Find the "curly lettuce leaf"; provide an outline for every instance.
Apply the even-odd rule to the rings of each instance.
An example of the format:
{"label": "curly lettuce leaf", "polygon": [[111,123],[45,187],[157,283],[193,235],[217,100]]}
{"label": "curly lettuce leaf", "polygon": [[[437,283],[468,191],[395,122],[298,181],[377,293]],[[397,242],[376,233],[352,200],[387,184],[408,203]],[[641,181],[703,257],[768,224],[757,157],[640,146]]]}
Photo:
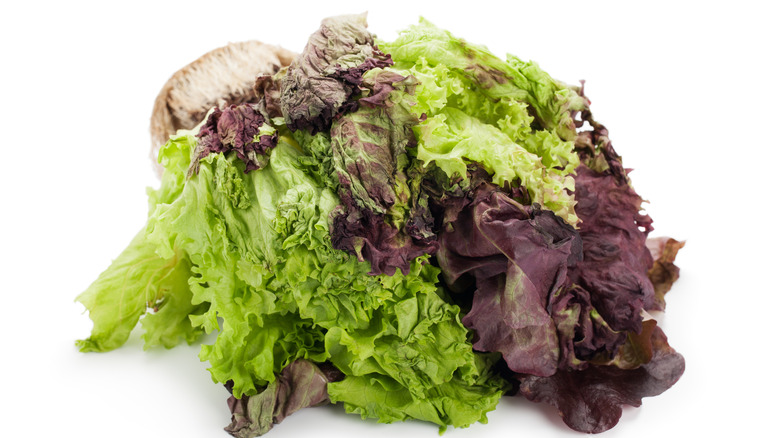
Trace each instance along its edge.
{"label": "curly lettuce leaf", "polygon": [[504,62],[482,47],[459,39],[421,18],[420,23],[401,33],[397,41],[379,43],[382,50],[392,55],[398,69],[406,69],[421,82],[415,111],[425,119],[418,128],[418,157],[427,164],[432,162],[446,171],[449,176],[455,174],[468,179],[465,169],[469,161],[477,162],[494,175],[494,182],[501,186],[505,183],[525,186],[536,202],[551,210],[572,224],[578,222],[574,210],[572,173],[579,163],[573,141],[577,135],[571,113],[584,107],[585,101],[575,90],[553,79],[532,62],[525,62],[511,55]]}
{"label": "curly lettuce leaf", "polygon": [[[280,139],[279,146],[271,151],[267,170],[243,173],[243,163],[234,156],[212,154],[202,159],[199,173],[186,183],[179,197],[170,203],[159,204],[150,218],[147,230],[149,240],[158,244],[158,253],[169,254],[177,249],[185,252],[193,262],[193,275],[190,280],[194,303],[208,306],[208,311],[191,319],[194,323],[208,332],[221,328],[215,344],[202,346],[201,358],[210,361],[212,376],[219,382],[234,381],[236,395],[251,394],[272,380],[290,362],[299,358],[323,360],[322,334],[312,329],[312,323],[299,317],[295,310],[294,300],[289,296],[278,297],[261,286],[273,276],[269,269],[289,258],[284,246],[319,247],[327,238],[327,215],[319,216],[311,223],[306,222],[322,209],[328,213],[338,202],[335,196],[316,187],[299,172],[288,171],[300,153],[286,141]],[[190,154],[186,150],[163,147],[161,154]],[[283,240],[276,229],[284,229]]]}
{"label": "curly lettuce leaf", "polygon": [[470,162],[480,163],[492,176],[492,181],[500,187],[521,184],[528,190],[531,202],[537,203],[552,211],[570,223],[576,223],[577,218],[574,209],[574,199],[570,193],[574,188],[574,180],[570,176],[562,177],[557,173],[549,171],[540,157],[515,142],[494,126],[486,124],[456,108],[446,107],[436,115],[428,118],[416,128],[420,140],[416,157],[426,165],[433,162],[449,176],[468,177],[467,167]]}
{"label": "curly lettuce leaf", "polygon": [[427,388],[425,398],[415,397],[409,390],[395,380],[379,375],[368,375],[350,376],[343,380],[329,385],[329,392],[333,398],[343,402],[346,412],[358,414],[363,418],[375,418],[381,423],[389,423],[411,419],[418,419],[438,424],[443,432],[449,424],[455,427],[466,427],[476,422],[487,423],[486,413],[494,409],[505,389],[504,383],[491,377],[488,370],[491,362],[482,360],[478,363],[475,375],[455,379],[445,384]]}
{"label": "curly lettuce leaf", "polygon": [[441,249],[436,255],[447,283],[451,288],[458,283],[474,284],[473,298],[469,312],[463,318],[463,323],[474,330],[476,338],[474,348],[480,351],[500,351],[509,368],[515,372],[546,376],[554,374],[558,368],[559,350],[555,324],[547,309],[548,296],[564,284],[568,264],[575,263],[581,256],[581,243],[575,230],[550,212],[524,207],[493,186],[486,185],[481,187],[471,204],[464,209],[453,224],[453,230],[440,235]]}
{"label": "curly lettuce leaf", "polygon": [[[397,271],[392,275],[367,276],[372,265],[331,246],[328,219],[339,204],[338,197],[311,177],[302,149],[284,134],[271,152],[267,167],[248,174],[241,171],[244,163],[235,157],[214,153],[201,160],[200,172],[187,181],[176,200],[158,205],[149,219],[147,239],[158,244],[157,251],[164,256],[178,250],[187,254],[193,264],[189,282],[194,303],[208,307],[204,314],[191,317],[194,324],[206,331],[220,330],[213,345],[203,345],[200,358],[210,361],[210,371],[215,382],[231,382],[234,397],[254,396],[272,383],[289,364],[301,359],[317,362],[330,361],[349,378],[368,375],[396,383],[420,405],[448,404],[468,393],[479,394],[466,399],[481,401],[466,409],[473,418],[481,418],[494,407],[504,388],[503,380],[485,367],[478,369],[479,356],[472,351],[467,329],[459,322],[459,308],[444,301],[436,285],[439,270],[422,258],[411,261],[407,275]],[[163,156],[188,153],[172,144],[161,149]],[[358,401],[349,400],[350,409],[370,409]],[[332,402],[343,401],[337,391],[329,389]],[[438,424],[451,424],[448,415],[441,414]],[[455,388],[443,395],[431,388]]]}
{"label": "curly lettuce leaf", "polygon": [[576,179],[577,213],[582,220],[579,232],[582,237],[584,258],[569,274],[572,282],[581,285],[590,292],[593,305],[613,329],[640,332],[643,309],[652,309],[655,298],[654,287],[647,274],[653,263],[652,257],[645,244],[650,218],[640,212],[642,200],[627,183],[609,173],[597,173],[583,165],[579,167]]}
{"label": "curly lettuce leaf", "polygon": [[198,172],[200,160],[213,153],[225,153],[232,152],[245,163],[245,173],[264,167],[268,159],[268,151],[276,146],[278,135],[272,127],[266,123],[266,119],[261,112],[255,105],[245,104],[238,105],[234,104],[224,109],[214,108],[208,115],[197,134],[198,144],[193,154],[188,176]]}
{"label": "curly lettuce leaf", "polygon": [[523,102],[533,106],[535,119],[546,129],[550,129],[566,140],[573,140],[576,135],[574,122],[569,111],[581,108],[584,103],[583,99],[565,85],[555,80],[534,63],[522,61],[510,54],[507,61],[501,60],[483,46],[469,43],[421,18],[419,23],[400,33],[396,41],[379,43],[380,49],[391,54],[399,69],[416,64],[422,60],[432,66],[443,65],[455,72],[469,84],[475,84],[482,95],[497,100],[506,97],[518,102]]}

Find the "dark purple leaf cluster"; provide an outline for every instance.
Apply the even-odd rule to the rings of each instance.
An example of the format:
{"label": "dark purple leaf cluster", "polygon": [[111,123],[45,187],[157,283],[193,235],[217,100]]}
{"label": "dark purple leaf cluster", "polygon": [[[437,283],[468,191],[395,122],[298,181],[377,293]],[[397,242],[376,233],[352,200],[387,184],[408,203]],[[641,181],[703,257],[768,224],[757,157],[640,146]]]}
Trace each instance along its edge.
{"label": "dark purple leaf cluster", "polygon": [[684,361],[681,355],[673,350],[669,345],[666,337],[660,328],[653,326],[648,345],[652,352],[651,359],[635,368],[626,369],[615,366],[590,366],[581,370],[561,370],[551,377],[536,376],[527,374],[518,376],[520,393],[531,401],[547,403],[556,408],[567,425],[575,430],[590,433],[599,433],[614,427],[622,415],[622,405],[640,406],[642,398],[661,394],[679,379],[684,370]]}
{"label": "dark purple leaf cluster", "polygon": [[210,114],[197,135],[198,143],[192,157],[192,162],[189,172],[190,176],[197,172],[199,161],[212,153],[227,153],[234,152],[239,159],[245,163],[245,173],[264,167],[268,160],[267,153],[277,145],[278,136],[275,132],[270,135],[258,135],[260,128],[265,122],[265,118],[254,104],[243,104],[241,105],[232,105],[223,109],[215,108]]}
{"label": "dark purple leaf cluster", "polygon": [[581,241],[575,230],[551,212],[520,204],[494,186],[483,184],[476,192],[470,205],[462,210],[453,224],[453,230],[440,235],[440,249],[436,255],[447,284],[451,286],[461,283],[473,283],[473,298],[470,310],[463,319],[463,323],[477,333],[474,348],[480,351],[501,352],[509,368],[516,372],[547,376],[554,374],[558,367],[558,351],[555,325],[546,308],[549,295],[564,285],[567,267],[581,258]]}
{"label": "dark purple leaf cluster", "polygon": [[447,201],[446,196],[436,198],[446,227],[439,235],[440,247],[436,255],[447,288],[467,310],[462,322],[474,331],[474,349],[500,353],[521,394],[530,400],[549,403],[557,408],[567,425],[578,431],[597,433],[613,427],[620,418],[623,405],[639,406],[642,398],[659,394],[677,382],[684,369],[684,359],[669,346],[665,336],[654,320],[646,318],[646,311],[662,309],[663,296],[680,273],[672,261],[682,244],[669,238],[649,243],[656,255],[651,254],[646,237],[653,225],[649,217],[641,213],[642,200],[632,188],[620,159],[609,142],[607,130],[584,113],[594,129],[581,132],[577,144],[582,161],[575,178],[576,212],[581,221],[576,230],[550,212],[518,202],[509,192],[484,181]]}

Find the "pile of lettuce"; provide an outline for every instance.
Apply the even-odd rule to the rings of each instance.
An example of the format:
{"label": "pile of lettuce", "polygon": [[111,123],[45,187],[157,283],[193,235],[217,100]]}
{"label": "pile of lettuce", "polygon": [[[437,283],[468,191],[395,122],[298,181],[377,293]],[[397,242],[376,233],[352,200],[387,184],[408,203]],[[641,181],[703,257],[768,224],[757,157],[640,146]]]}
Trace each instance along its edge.
{"label": "pile of lettuce", "polygon": [[642,397],[658,395],[679,380],[685,364],[647,311],[664,309],[664,296],[680,272],[673,262],[681,241],[646,238],[652,227],[603,126],[593,119],[582,88],[557,82],[535,64],[510,56],[505,61],[422,20],[391,42],[381,42],[368,32],[365,14],[325,19],[293,64],[256,79],[257,102],[214,108],[198,128],[177,133],[158,153],[165,170],[159,190],[150,190],[148,223],[103,274],[80,297],[95,325],[90,337],[77,343],[82,351],[105,351],[120,347],[140,320],[145,348],[197,342],[204,333],[219,332],[213,344],[201,346],[200,360],[209,361],[212,379],[228,387],[232,421],[226,430],[237,437],[259,436],[298,409],[329,402],[343,404],[345,411],[383,422],[417,419],[457,428],[484,421],[505,394],[554,405],[570,428],[585,432],[601,432],[616,425],[623,405],[640,406]]}

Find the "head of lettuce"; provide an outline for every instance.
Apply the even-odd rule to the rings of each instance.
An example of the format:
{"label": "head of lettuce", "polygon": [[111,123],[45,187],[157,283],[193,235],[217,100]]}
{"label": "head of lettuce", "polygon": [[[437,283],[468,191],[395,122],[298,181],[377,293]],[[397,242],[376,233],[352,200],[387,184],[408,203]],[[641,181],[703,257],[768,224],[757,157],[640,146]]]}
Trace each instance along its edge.
{"label": "head of lettuce", "polygon": [[604,128],[592,116],[582,89],[557,82],[535,64],[509,55],[505,61],[422,20],[391,42],[378,41],[367,29],[365,14],[326,18],[291,65],[257,79],[255,102],[214,108],[197,128],[174,135],[158,152],[165,170],[159,190],[149,190],[149,221],[107,270],[80,297],[95,325],[89,338],[76,342],[82,351],[105,351],[120,347],[140,320],[145,348],[197,342],[202,334],[219,331],[213,344],[201,346],[200,360],[209,361],[212,379],[228,387],[232,422],[225,430],[238,437],[259,436],[298,409],[329,402],[342,404],[346,411],[383,422],[419,419],[447,428],[483,422],[505,393],[554,405],[570,428],[597,433],[615,426],[624,404],[639,406],[642,397],[661,394],[681,377],[685,363],[646,311],[664,309],[664,296],[677,274],[673,258],[682,243],[670,239],[647,243],[651,225]]}

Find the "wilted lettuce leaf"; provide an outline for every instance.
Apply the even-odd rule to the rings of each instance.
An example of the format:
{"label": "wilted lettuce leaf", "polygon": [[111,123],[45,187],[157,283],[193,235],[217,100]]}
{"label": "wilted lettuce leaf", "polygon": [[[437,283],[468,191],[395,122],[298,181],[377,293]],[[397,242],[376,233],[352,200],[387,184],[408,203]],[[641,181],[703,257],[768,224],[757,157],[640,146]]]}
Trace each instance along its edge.
{"label": "wilted lettuce leaf", "polygon": [[656,237],[647,240],[647,245],[653,258],[653,265],[648,274],[655,291],[655,299],[654,308],[660,310],[666,309],[665,295],[671,288],[673,283],[679,278],[680,270],[674,263],[677,253],[686,243],[667,237]]}
{"label": "wilted lettuce leaf", "polygon": [[239,399],[231,395],[228,402],[232,415],[231,424],[224,429],[236,438],[250,438],[262,435],[269,431],[274,425],[278,424],[288,416],[301,409],[329,402],[327,391],[328,378],[314,363],[304,360],[296,360],[285,367],[279,376],[262,391],[252,396],[245,396]]}
{"label": "wilted lettuce leaf", "polygon": [[307,130],[313,133],[328,130],[332,121],[337,115],[355,109],[355,105],[350,103],[350,98],[355,95],[362,80],[362,74],[375,67],[383,67],[392,64],[388,57],[375,47],[373,36],[367,29],[366,14],[333,17],[323,20],[320,29],[309,37],[309,41],[299,57],[293,60],[281,82],[280,104],[285,123],[292,130]]}

